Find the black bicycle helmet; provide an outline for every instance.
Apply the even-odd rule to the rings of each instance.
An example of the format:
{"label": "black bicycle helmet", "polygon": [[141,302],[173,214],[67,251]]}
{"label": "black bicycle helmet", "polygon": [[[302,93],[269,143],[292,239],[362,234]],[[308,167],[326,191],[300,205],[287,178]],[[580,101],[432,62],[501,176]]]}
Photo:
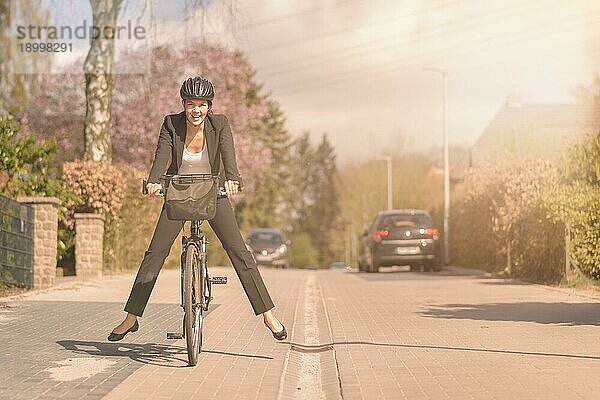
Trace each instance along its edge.
{"label": "black bicycle helmet", "polygon": [[212,102],[215,94],[213,84],[209,80],[199,76],[191,77],[185,80],[182,84],[180,91],[180,95],[182,99],[203,99]]}

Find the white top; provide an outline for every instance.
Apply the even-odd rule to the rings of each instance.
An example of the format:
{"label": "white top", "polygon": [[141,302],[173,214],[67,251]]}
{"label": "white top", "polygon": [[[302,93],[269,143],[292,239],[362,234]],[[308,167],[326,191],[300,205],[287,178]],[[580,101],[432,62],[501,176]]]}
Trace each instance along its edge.
{"label": "white top", "polygon": [[189,152],[185,146],[183,151],[182,162],[178,172],[178,174],[189,174],[193,173],[202,174],[211,174],[211,169],[209,161],[208,153],[206,150],[206,145],[205,143],[203,150],[197,153]]}

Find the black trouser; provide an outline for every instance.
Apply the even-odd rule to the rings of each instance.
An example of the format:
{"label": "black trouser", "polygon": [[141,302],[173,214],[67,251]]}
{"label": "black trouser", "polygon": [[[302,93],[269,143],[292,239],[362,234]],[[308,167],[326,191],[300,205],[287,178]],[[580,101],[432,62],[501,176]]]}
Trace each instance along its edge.
{"label": "black trouser", "polygon": [[[217,209],[215,217],[208,222],[219,239],[230,259],[246,294],[256,315],[263,313],[274,307],[273,303],[255,262],[251,254],[247,249],[243,240],[231,205],[228,198],[224,197],[217,200]],[[153,237],[141,263],[128,300],[124,310],[138,316],[142,315],[161,269],[174,241],[183,227],[184,221],[169,220],[163,203],[163,206]]]}

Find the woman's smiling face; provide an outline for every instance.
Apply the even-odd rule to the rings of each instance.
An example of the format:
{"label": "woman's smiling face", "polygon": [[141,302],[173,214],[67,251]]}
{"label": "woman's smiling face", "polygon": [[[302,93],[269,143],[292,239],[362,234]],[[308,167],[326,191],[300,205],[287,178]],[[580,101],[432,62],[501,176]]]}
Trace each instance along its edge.
{"label": "woman's smiling face", "polygon": [[202,99],[186,99],[182,101],[185,111],[187,121],[192,125],[197,126],[201,124],[204,120],[210,109],[209,101]]}

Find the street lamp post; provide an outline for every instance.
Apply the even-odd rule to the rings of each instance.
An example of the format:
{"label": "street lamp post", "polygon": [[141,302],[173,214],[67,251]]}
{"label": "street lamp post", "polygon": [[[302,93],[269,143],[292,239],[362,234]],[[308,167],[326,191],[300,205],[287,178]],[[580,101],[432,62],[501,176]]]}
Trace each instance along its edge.
{"label": "street lamp post", "polygon": [[381,160],[385,160],[386,161],[387,171],[387,205],[388,211],[392,209],[393,200],[392,195],[392,157],[390,156],[383,156],[379,159]]}
{"label": "street lamp post", "polygon": [[444,164],[444,214],[443,219],[444,241],[444,247],[443,262],[446,266],[449,262],[449,247],[448,243],[449,233],[449,225],[448,221],[449,217],[449,155],[447,133],[447,76],[448,72],[447,69],[437,68],[424,68],[425,71],[436,72],[441,73],[443,80],[443,142]]}

